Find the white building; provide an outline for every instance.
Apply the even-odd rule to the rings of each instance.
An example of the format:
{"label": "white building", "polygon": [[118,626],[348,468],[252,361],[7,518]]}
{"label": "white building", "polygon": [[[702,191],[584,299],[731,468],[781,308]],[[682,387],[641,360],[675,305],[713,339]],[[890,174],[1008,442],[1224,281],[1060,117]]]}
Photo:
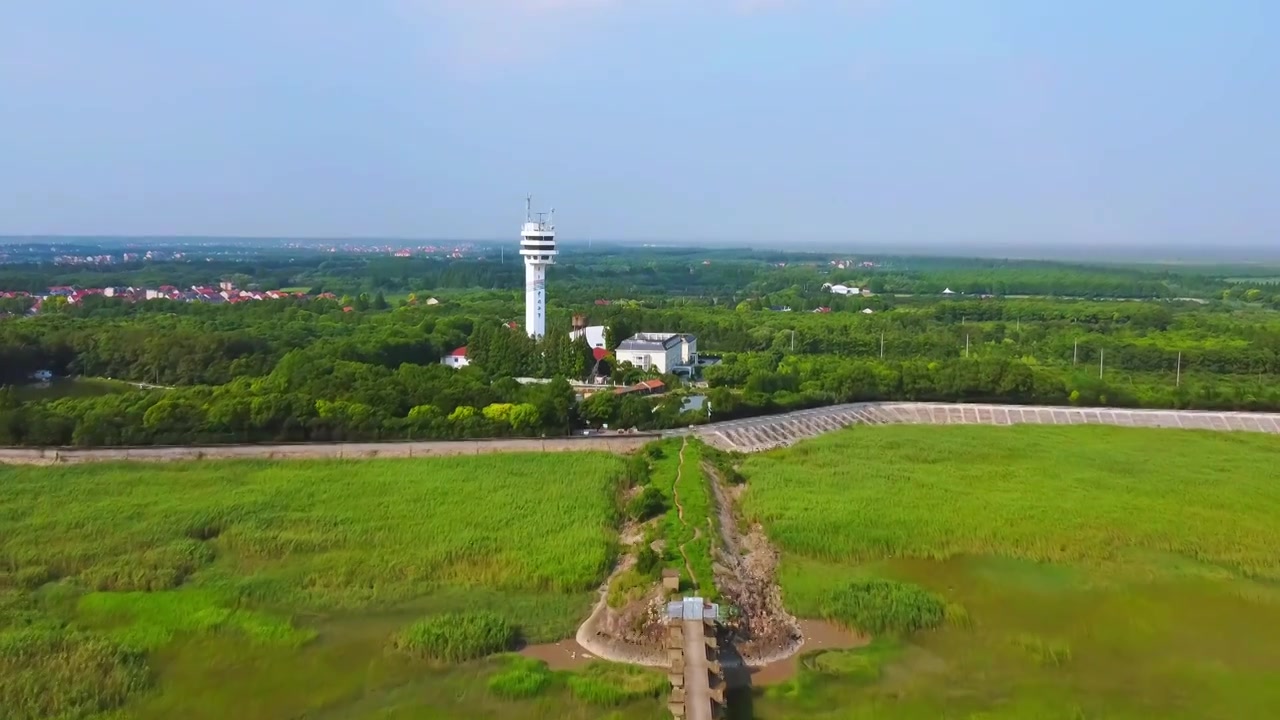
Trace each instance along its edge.
{"label": "white building", "polygon": [[531,212],[531,196],[526,203],[526,221],[522,228],[520,249],[526,268],[525,311],[525,327],[530,337],[538,338],[545,335],[546,296],[545,292],[547,267],[554,263],[557,252],[555,244],[554,209],[550,213],[550,218],[546,219],[547,213],[538,213],[535,221]]}
{"label": "white building", "polygon": [[588,326],[580,330],[571,331],[570,336],[570,340],[575,340],[581,337],[585,337],[588,345],[592,348],[606,348],[606,326],[600,325],[598,326]]}
{"label": "white building", "polygon": [[448,354],[441,358],[441,364],[456,369],[460,369],[468,366],[470,362],[467,356],[467,347],[463,346],[452,351]]}
{"label": "white building", "polygon": [[677,367],[688,367],[697,363],[696,336],[689,334],[667,333],[638,333],[621,343],[614,353],[618,363],[629,363],[636,367],[666,373],[670,372]]}
{"label": "white building", "polygon": [[825,284],[821,287],[833,294],[850,296],[860,294],[861,290],[857,287],[848,286],[841,284]]}

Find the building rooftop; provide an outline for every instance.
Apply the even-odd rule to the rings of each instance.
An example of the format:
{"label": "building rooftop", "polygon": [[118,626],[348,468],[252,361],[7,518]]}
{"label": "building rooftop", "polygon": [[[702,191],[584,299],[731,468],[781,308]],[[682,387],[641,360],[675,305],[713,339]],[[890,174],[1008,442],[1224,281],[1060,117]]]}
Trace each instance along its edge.
{"label": "building rooftop", "polygon": [[618,350],[648,351],[663,350],[673,347],[686,339],[691,341],[696,339],[692,334],[672,333],[638,333],[620,343]]}

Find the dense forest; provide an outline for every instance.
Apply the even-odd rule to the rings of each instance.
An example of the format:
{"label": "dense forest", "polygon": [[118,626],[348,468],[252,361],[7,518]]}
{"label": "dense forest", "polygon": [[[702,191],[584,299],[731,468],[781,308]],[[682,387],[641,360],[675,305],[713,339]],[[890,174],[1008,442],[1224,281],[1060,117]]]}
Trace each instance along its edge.
{"label": "dense forest", "polygon": [[[279,256],[194,270],[189,263],[154,263],[104,272],[16,266],[0,268],[0,284],[24,278],[29,285],[214,282],[315,283],[313,289],[352,295],[346,299],[292,298],[222,306],[159,300],[131,303],[92,295],[75,304],[49,303],[34,317],[11,311],[0,323],[0,385],[19,386],[38,370],[61,376],[114,378],[157,387],[97,396],[45,399],[0,389],[0,444],[85,445],[562,435],[589,426],[656,428],[854,400],[892,399],[1280,410],[1280,316],[1274,309],[1277,288],[1259,278],[1249,287],[1214,275],[1143,268],[1092,268],[1040,263],[886,260],[879,267],[844,270],[756,253],[737,259],[728,253],[663,252],[568,256],[552,272],[547,337],[536,342],[506,324],[522,318],[519,265],[478,260],[413,260],[343,256],[293,261]],[[676,377],[663,378],[675,391],[655,398],[601,391],[579,401],[570,382],[600,371],[621,385],[649,377],[638,369],[595,360],[585,343],[567,338],[573,312],[608,326],[609,347],[637,331],[694,333],[701,351],[723,359],[704,371],[705,387],[683,387]],[[440,357],[465,344],[472,366],[459,371],[440,365]],[[873,289],[870,295],[830,295],[821,285],[844,281]],[[681,412],[684,394],[705,392],[714,411]],[[520,377],[548,378],[550,382],[520,383]],[[938,285],[958,293],[941,296]]]}

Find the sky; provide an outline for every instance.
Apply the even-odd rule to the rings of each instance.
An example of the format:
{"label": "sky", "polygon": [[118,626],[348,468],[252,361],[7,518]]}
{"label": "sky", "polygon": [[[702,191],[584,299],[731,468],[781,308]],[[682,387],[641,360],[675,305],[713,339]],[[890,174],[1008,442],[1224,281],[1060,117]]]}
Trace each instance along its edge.
{"label": "sky", "polygon": [[495,239],[516,236],[529,192],[539,207],[555,206],[560,237],[688,242],[719,241],[798,249],[808,243],[916,247],[1010,246],[1280,247],[1280,4],[1271,0],[335,0],[42,0],[0,3],[0,234],[190,235]]}

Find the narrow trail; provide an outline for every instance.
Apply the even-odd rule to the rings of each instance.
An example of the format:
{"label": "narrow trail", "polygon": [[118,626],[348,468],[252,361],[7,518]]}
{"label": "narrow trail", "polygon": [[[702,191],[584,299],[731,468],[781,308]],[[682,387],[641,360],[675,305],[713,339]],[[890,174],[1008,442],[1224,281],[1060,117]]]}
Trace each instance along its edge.
{"label": "narrow trail", "polygon": [[[678,518],[685,527],[689,527],[684,515],[684,509],[679,498],[679,485],[681,480],[685,458],[684,454],[689,438],[684,437],[679,453],[679,460],[676,477],[673,486],[673,500],[676,506]],[[678,550],[682,557],[688,574],[695,589],[699,587],[699,582],[692,568],[686,549],[687,544],[701,538],[700,528],[695,527],[693,537],[678,546]]]}

